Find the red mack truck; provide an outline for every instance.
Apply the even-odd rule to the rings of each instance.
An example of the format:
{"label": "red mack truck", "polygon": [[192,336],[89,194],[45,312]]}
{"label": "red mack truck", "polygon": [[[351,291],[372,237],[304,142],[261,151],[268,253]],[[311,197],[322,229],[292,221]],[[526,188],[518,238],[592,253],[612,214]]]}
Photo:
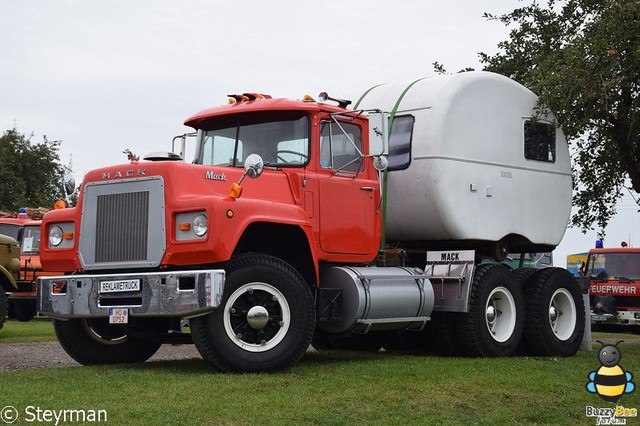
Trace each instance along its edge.
{"label": "red mack truck", "polygon": [[581,287],[564,268],[512,269],[500,263],[511,253],[550,252],[561,241],[570,215],[572,187],[568,147],[552,115],[539,115],[536,95],[506,77],[484,72],[472,72],[396,84],[377,85],[354,97],[355,104],[323,94],[317,99],[275,99],[259,93],[231,94],[229,104],[201,111],[184,121],[197,132],[194,160],[187,164],[178,153],[155,153],[129,163],[105,167],[86,174],[76,207],[48,213],[43,219],[41,257],[44,269],[64,271],[64,276],[39,278],[38,310],[53,319],[58,339],[69,355],[82,364],[137,362],[149,359],[163,343],[194,343],[201,355],[217,369],[232,372],[282,371],[294,366],[309,347],[377,350],[384,346],[423,347],[431,344],[447,352],[469,356],[506,356],[516,353],[569,356],[576,352],[582,340],[585,320]]}

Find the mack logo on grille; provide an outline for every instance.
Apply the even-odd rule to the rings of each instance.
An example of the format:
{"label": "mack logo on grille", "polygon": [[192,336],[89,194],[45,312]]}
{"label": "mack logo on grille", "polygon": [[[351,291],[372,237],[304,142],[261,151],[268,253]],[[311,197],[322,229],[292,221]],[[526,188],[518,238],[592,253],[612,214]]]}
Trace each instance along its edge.
{"label": "mack logo on grille", "polygon": [[145,176],[146,174],[145,169],[139,169],[137,170],[131,169],[127,170],[121,171],[110,172],[102,172],[102,179],[111,179],[111,178],[115,179],[119,178],[128,177]]}

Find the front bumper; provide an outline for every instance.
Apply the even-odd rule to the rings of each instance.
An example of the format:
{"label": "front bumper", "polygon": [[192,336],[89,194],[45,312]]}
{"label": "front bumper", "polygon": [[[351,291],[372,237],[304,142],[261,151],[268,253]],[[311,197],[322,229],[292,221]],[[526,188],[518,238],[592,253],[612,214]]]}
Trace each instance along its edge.
{"label": "front bumper", "polygon": [[640,311],[618,311],[617,315],[609,314],[596,314],[592,312],[590,316],[592,324],[599,324],[622,325],[631,325],[640,326]]}
{"label": "front bumper", "polygon": [[[209,313],[219,306],[221,302],[225,277],[225,270],[198,270],[194,271],[184,271],[95,275],[73,275],[39,278],[37,288],[37,308],[40,313],[47,316],[60,319],[109,317],[109,308],[127,308],[131,317],[195,317]],[[139,281],[139,290],[131,291],[117,291],[101,292],[101,283],[107,281]]]}

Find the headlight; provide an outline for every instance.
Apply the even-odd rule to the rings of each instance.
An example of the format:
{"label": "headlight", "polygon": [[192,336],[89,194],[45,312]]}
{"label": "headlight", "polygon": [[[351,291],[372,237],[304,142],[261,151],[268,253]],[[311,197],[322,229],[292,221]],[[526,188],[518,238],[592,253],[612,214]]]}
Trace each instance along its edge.
{"label": "headlight", "polygon": [[207,231],[208,227],[208,219],[206,215],[200,214],[200,215],[196,216],[193,221],[193,231],[197,236],[201,237],[205,235]]}
{"label": "headlight", "polygon": [[61,227],[57,225],[54,225],[49,228],[49,245],[52,246],[56,247],[60,245],[63,239],[63,231]]}

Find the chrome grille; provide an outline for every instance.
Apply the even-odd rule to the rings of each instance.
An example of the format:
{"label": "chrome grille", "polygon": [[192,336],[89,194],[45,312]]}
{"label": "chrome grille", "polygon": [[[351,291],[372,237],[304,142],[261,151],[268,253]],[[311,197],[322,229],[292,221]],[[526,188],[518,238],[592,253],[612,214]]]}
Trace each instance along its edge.
{"label": "chrome grille", "polygon": [[84,269],[91,270],[118,270],[124,268],[141,268],[156,267],[160,264],[166,248],[164,189],[164,179],[158,176],[144,178],[116,181],[94,182],[88,183],[84,188],[79,244],[80,260]]}
{"label": "chrome grille", "polygon": [[149,204],[149,191],[139,192],[102,195],[97,197],[96,233],[95,262],[139,261],[147,259],[148,222]]}

